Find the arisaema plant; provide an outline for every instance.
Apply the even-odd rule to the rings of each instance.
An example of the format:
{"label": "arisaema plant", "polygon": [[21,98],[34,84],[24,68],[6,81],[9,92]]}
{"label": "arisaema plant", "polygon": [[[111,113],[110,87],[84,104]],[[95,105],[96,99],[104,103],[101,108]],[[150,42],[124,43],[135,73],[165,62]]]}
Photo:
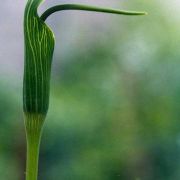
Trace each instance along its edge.
{"label": "arisaema plant", "polygon": [[24,27],[25,49],[24,79],[23,85],[23,105],[25,121],[25,125],[27,144],[27,152],[26,175],[26,180],[37,180],[38,173],[38,169],[39,149],[42,130],[44,121],[48,110],[49,100],[50,83],[51,65],[52,61],[55,42],[54,34],[45,22],[48,17],[53,13],[58,11],[67,10],[76,10],[91,11],[124,15],[145,15],[145,12],[125,11],[114,9],[105,8],[90,6],[79,4],[65,4],[59,5],[52,7],[47,10],[40,16],[38,14],[38,8],[43,0],[28,0],[25,10],[24,17]]}

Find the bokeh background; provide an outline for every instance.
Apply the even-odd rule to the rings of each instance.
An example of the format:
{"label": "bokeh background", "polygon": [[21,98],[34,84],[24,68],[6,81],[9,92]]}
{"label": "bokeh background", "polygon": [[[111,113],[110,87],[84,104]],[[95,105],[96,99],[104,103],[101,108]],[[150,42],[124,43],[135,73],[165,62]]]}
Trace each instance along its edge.
{"label": "bokeh background", "polygon": [[[44,128],[40,155],[39,180],[180,180],[180,48],[180,13],[179,8],[180,4],[178,0],[171,1],[157,0],[146,1],[142,0],[129,1],[125,0],[81,0],[77,1],[69,0],[47,0],[40,8],[40,12],[53,5],[66,2],[82,2],[86,4],[99,5],[131,10],[145,10],[150,14],[145,17],[132,17],[102,14],[97,13],[68,11],[54,14],[46,21],[56,34],[56,46],[53,63],[51,87],[51,96],[49,113]],[[0,12],[0,180],[24,180],[25,162],[25,135],[23,123],[22,103],[23,51],[23,13],[26,1],[16,0],[1,1]]]}

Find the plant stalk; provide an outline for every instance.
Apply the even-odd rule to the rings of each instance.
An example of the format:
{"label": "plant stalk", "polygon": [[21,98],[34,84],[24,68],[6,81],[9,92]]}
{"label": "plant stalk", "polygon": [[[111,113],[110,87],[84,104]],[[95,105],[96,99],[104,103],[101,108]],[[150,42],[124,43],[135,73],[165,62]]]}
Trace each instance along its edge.
{"label": "plant stalk", "polygon": [[38,176],[38,170],[39,152],[40,145],[42,130],[43,124],[45,117],[41,115],[27,115],[26,113],[25,118],[26,137],[27,141],[27,152],[26,171],[26,180],[37,180]]}

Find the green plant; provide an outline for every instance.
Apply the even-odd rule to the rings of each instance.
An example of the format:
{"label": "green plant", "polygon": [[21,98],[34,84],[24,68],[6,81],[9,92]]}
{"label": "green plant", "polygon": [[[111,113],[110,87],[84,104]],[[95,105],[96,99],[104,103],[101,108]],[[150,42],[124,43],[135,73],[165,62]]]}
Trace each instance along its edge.
{"label": "green plant", "polygon": [[25,124],[27,144],[27,155],[26,176],[26,180],[37,180],[38,169],[38,165],[39,149],[42,130],[44,121],[48,110],[49,100],[50,79],[51,67],[52,60],[55,42],[53,33],[50,28],[44,23],[48,16],[57,11],[66,10],[81,10],[101,12],[117,14],[128,15],[142,15],[147,14],[144,12],[122,11],[114,9],[101,8],[92,6],[88,6],[79,4],[66,4],[55,6],[49,9],[42,14],[40,17],[37,12],[39,6],[43,0],[28,0],[25,11],[24,18],[24,25],[25,47],[25,55],[24,76],[23,99],[23,104],[25,120]]}

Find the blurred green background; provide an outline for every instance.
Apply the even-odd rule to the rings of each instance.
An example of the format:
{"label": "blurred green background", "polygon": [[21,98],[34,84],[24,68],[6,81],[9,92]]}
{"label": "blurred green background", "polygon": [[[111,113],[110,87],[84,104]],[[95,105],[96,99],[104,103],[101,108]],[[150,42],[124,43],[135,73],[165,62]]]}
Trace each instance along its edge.
{"label": "blurred green background", "polygon": [[[80,0],[85,3],[134,10],[146,10],[150,15],[142,17],[132,17],[83,12],[65,12],[53,15],[48,21],[56,36],[56,45],[52,73],[50,109],[45,123],[40,155],[39,180],[180,180],[180,174],[180,58],[180,52],[179,48],[180,40],[180,14],[178,9],[180,2],[174,1],[153,0],[149,1],[136,0],[132,1],[104,0],[100,2],[93,0]],[[0,15],[5,17],[0,23],[0,129],[0,180],[24,180],[25,160],[25,144],[22,108],[23,47],[23,36],[22,21],[25,2],[19,1],[15,2],[8,0],[2,3]],[[54,0],[44,4],[40,11],[59,2]],[[69,0],[60,2],[78,2]]]}

